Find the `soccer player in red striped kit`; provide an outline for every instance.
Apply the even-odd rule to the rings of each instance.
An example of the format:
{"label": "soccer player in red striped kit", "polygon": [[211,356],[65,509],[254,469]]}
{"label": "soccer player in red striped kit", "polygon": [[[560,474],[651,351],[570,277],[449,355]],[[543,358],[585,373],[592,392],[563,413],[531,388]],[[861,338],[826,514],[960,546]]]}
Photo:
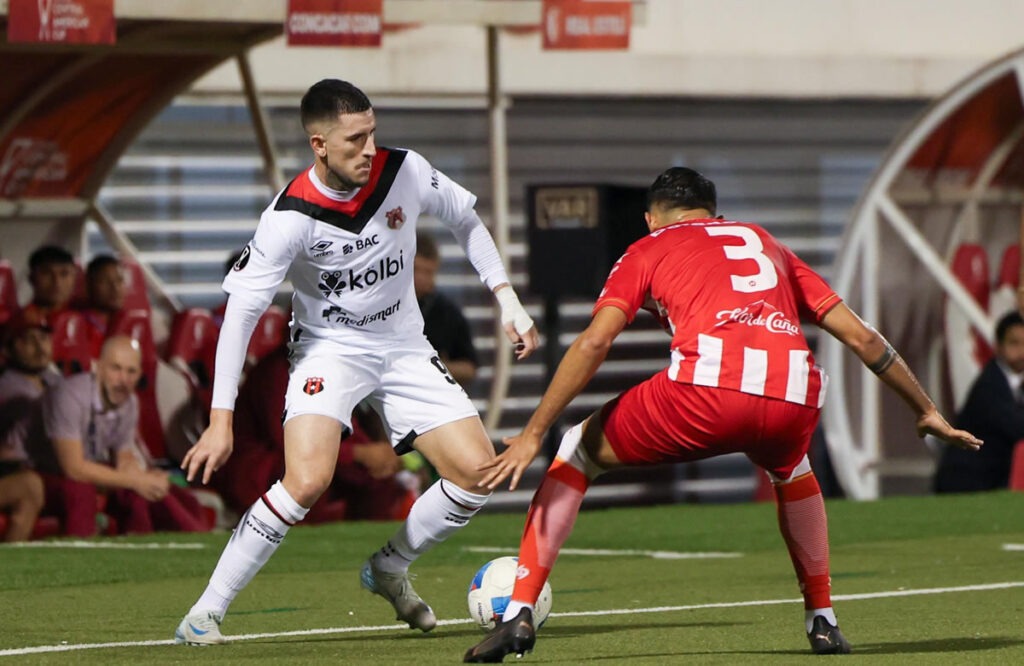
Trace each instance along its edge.
{"label": "soccer player in red striped kit", "polygon": [[812,356],[798,323],[802,314],[844,343],[914,410],[918,435],[932,434],[953,445],[976,450],[983,442],[947,423],[899,355],[879,333],[857,317],[813,270],[758,225],[717,218],[715,184],[690,168],[672,167],[661,174],[648,190],[646,220],[651,234],[631,245],[612,269],[595,306],[592,321],[569,348],[534,414],[520,434],[507,439],[508,449],[480,468],[488,472],[481,484],[493,489],[510,476],[513,490],[540,448],[544,433],[598,370],[614,340],[642,307],[655,313],[672,335],[670,367],[618,396],[564,435],[555,458],[532,501],[521,542],[516,584],[501,624],[465,654],[465,662],[500,662],[506,654],[530,651],[536,641],[531,610],[565,540],[569,536],[587,488],[600,473],[619,467],[690,461],[740,451],[769,474],[777,496],[778,519],[805,601],[805,628],[813,653],[848,653],[851,647],[838,628],[830,597],[829,554],[825,506],[806,454],[823,402],[827,378]]}

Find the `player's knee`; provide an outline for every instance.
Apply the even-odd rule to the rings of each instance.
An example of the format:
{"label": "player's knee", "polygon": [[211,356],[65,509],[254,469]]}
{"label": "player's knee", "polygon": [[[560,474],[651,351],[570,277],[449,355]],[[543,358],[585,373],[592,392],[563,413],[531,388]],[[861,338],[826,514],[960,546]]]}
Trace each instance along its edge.
{"label": "player's knee", "polygon": [[767,470],[766,471],[771,481],[775,485],[781,485],[786,484],[812,471],[808,456],[804,455],[800,462],[796,466],[788,476],[783,477]]}
{"label": "player's knee", "polygon": [[444,495],[450,499],[453,503],[467,512],[467,516],[473,515],[487,503],[491,496],[491,491],[476,485],[468,488],[449,479],[442,478],[435,483]]}
{"label": "player's knee", "polygon": [[299,472],[286,471],[283,483],[289,494],[299,505],[307,508],[312,506],[328,488],[333,478],[333,474],[329,474],[324,470],[307,470]]}
{"label": "player's knee", "polygon": [[584,428],[589,422],[584,421],[567,430],[562,439],[556,455],[560,459],[565,461],[570,465],[584,474],[588,480],[592,480],[605,471],[601,466],[594,462],[583,444]]}

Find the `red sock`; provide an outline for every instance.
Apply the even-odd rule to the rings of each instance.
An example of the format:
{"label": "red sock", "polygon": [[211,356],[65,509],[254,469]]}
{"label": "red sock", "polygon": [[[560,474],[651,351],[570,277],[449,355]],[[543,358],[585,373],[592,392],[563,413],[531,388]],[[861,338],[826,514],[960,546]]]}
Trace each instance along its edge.
{"label": "red sock", "polygon": [[827,522],[823,498],[815,476],[812,471],[788,483],[775,485],[779,526],[791,557],[805,602],[805,610],[831,607],[830,593],[829,552]]}
{"label": "red sock", "polygon": [[561,547],[571,532],[589,482],[583,473],[566,462],[556,458],[547,472],[531,503],[524,530],[519,553],[519,575],[525,572],[525,576],[517,578],[511,600],[523,603],[535,604],[548,577]]}

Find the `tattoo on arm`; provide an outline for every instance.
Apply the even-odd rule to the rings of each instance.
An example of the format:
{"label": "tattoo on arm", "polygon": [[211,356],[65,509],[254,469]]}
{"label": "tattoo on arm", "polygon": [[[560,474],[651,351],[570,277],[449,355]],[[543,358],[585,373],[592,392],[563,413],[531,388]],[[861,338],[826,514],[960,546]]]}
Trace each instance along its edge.
{"label": "tattoo on arm", "polygon": [[884,351],[880,358],[872,363],[868,364],[868,368],[877,375],[883,374],[896,360],[898,356],[894,349],[886,342]]}

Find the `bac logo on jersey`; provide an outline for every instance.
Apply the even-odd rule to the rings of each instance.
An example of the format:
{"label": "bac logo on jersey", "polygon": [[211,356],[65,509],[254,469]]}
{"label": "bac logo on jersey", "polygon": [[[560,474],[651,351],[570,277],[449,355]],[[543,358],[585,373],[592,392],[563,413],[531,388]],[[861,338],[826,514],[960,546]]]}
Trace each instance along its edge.
{"label": "bac logo on jersey", "polygon": [[320,393],[324,388],[324,379],[321,377],[311,377],[307,378],[303,388],[303,392],[311,396]]}
{"label": "bac logo on jersey", "polygon": [[405,223],[406,218],[400,206],[385,212],[388,227],[392,229],[399,229]]}
{"label": "bac logo on jersey", "polygon": [[249,261],[251,254],[251,249],[249,245],[247,245],[242,251],[238,259],[233,266],[233,271],[240,271],[244,269]]}
{"label": "bac logo on jersey", "polygon": [[309,248],[313,255],[314,258],[318,258],[334,254],[334,251],[328,249],[333,245],[333,241],[323,240],[319,240],[314,245]]}
{"label": "bac logo on jersey", "polygon": [[351,254],[355,251],[360,251],[379,244],[379,237],[375,234],[365,239],[361,238],[357,239],[354,244],[350,243],[346,243],[342,246],[343,254],[347,255]]}

